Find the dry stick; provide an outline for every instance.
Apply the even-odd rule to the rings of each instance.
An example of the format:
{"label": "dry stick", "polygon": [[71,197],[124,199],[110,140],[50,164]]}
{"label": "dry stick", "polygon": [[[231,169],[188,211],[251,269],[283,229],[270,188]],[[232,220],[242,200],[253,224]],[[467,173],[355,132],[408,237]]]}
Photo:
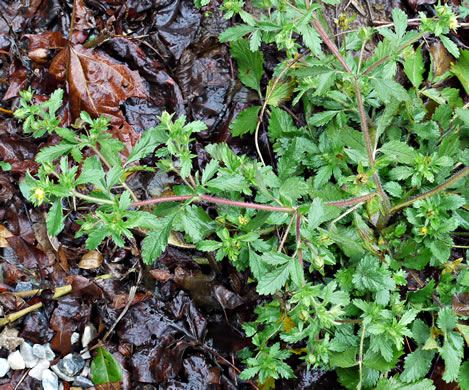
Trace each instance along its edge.
{"label": "dry stick", "polygon": [[5,108],[0,107],[0,112],[7,113],[5,114],[13,115],[14,113],[15,112],[7,109],[3,109]]}
{"label": "dry stick", "polygon": [[259,145],[258,138],[260,125],[262,121],[263,116],[269,100],[275,89],[280,80],[287,71],[296,63],[305,56],[311,52],[308,48],[307,50],[299,56],[293,60],[289,62],[279,75],[274,81],[270,90],[266,97],[260,113],[259,112],[255,133],[255,142],[256,150],[263,165],[266,165],[262,156]]}
{"label": "dry stick", "polygon": [[295,219],[295,214],[291,219],[285,232],[284,233],[278,248],[277,251],[279,253],[282,251],[284,244],[289,233],[294,219]]}
{"label": "dry stick", "polygon": [[[42,301],[38,303],[30,306],[26,308],[10,314],[5,317],[0,319],[0,326],[3,326],[7,324],[15,321],[23,316],[32,312],[42,307],[43,306]],[[67,294],[72,291],[72,285],[67,285],[56,288],[56,291],[53,297],[55,299]],[[36,293],[42,292],[42,290],[32,290]]]}
{"label": "dry stick", "polygon": [[403,208],[408,206],[415,202],[415,201],[425,199],[440,192],[449,187],[462,178],[468,174],[469,174],[469,165],[443,183],[431,190],[408,200],[400,203],[394,206],[390,209],[389,213],[392,214],[398,211]]}
{"label": "dry stick", "polygon": [[[296,215],[296,227],[295,225],[296,231],[296,238],[297,240],[298,254],[299,263],[302,267],[303,263],[303,255],[302,250],[303,249],[299,248],[301,243],[300,228],[301,215],[298,212]],[[305,280],[303,280],[303,285],[305,285]]]}
{"label": "dry stick", "polygon": [[129,293],[128,297],[128,301],[122,312],[120,314],[111,327],[105,335],[102,340],[102,343],[104,343],[110,335],[116,326],[128,311],[134,299],[136,293],[137,287],[140,282],[142,277],[142,273],[141,269],[140,269],[137,280],[135,285],[131,287]]}

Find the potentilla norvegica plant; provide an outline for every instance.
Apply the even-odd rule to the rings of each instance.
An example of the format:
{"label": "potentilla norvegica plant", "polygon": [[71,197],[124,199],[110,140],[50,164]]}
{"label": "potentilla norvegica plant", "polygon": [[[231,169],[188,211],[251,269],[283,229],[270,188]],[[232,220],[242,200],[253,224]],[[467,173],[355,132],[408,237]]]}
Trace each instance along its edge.
{"label": "potentilla norvegica plant", "polygon": [[[236,154],[225,144],[206,145],[211,160],[203,170],[194,169],[191,142],[206,125],[163,112],[159,125],[146,131],[125,160],[120,153],[125,147],[107,133],[108,121],[105,117],[92,118],[84,111],[74,129],[60,127],[56,114],[64,92],[57,90],[46,103],[34,104],[31,90],[21,92],[21,107],[14,115],[24,121],[24,130],[37,137],[54,132],[62,138],[61,144],[41,149],[35,160],[42,165],[36,175],[27,174],[20,190],[35,205],[50,204],[47,219],[48,232],[55,237],[63,230],[66,215],[64,206],[73,207],[80,201],[95,206],[80,221],[78,236],[87,235],[87,249],[97,249],[105,238],[111,238],[118,247],[132,240],[136,227],[149,229],[140,247],[144,263],[153,264],[166,248],[171,231],[180,231],[200,251],[213,252],[218,262],[227,259],[239,270],[248,270],[266,302],[255,310],[258,319],[242,326],[254,345],[238,353],[246,365],[241,379],[254,378],[267,389],[276,379],[295,377],[291,362],[300,358],[307,367],[334,370],[346,388],[431,389],[435,387],[427,375],[438,355],[445,362],[444,382],[458,381],[462,389],[469,389],[469,361],[463,362],[465,344],[469,339],[469,327],[463,323],[464,312],[457,303],[469,293],[469,272],[465,260],[451,261],[455,230],[469,228],[468,195],[469,152],[467,148],[469,115],[457,88],[441,87],[452,74],[436,75],[426,71],[420,41],[425,35],[437,37],[458,61],[466,61],[467,52],[460,52],[448,35],[458,26],[458,19],[449,6],[438,4],[433,18],[420,14],[420,29],[407,31],[407,15],[395,8],[392,26],[375,30],[367,27],[348,33],[339,48],[330,37],[321,15],[321,2],[273,0],[252,3],[262,10],[254,16],[243,10],[243,1],[225,1],[223,5],[227,17],[238,15],[244,23],[225,30],[220,39],[231,44],[231,55],[237,60],[240,81],[259,94],[259,104],[241,112],[230,127],[235,137],[251,132],[257,141],[261,121],[268,120],[268,134],[276,156],[275,166],[267,165],[258,148],[259,160]],[[138,200],[126,183],[129,173],[156,169],[140,164],[149,154],[158,157],[157,169],[179,176],[183,184],[173,187],[174,196],[145,200]],[[276,46],[282,56],[269,82],[264,70],[261,43]],[[289,101],[303,106],[305,122],[293,118],[284,104]],[[376,35],[380,39],[371,58],[364,55],[367,43]],[[425,278],[428,265],[441,271],[439,283]],[[408,78],[408,90],[394,80],[399,68]],[[205,210],[206,204],[215,204],[218,215],[214,220]],[[411,279],[420,287],[415,292],[406,288]],[[92,149],[94,155],[83,159],[83,149]],[[140,210],[142,206],[153,206],[153,212]]]}

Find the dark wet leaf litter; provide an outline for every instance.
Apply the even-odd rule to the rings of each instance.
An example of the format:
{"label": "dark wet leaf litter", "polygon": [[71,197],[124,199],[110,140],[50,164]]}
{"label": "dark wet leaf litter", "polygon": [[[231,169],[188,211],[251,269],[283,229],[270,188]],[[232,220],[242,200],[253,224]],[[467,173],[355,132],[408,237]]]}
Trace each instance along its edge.
{"label": "dark wet leaf litter", "polygon": [[[21,127],[11,116],[0,111],[0,156],[13,167],[11,171],[0,175],[0,235],[7,231],[2,257],[1,304],[6,315],[29,305],[42,302],[42,307],[14,323],[20,337],[33,344],[50,344],[56,355],[53,365],[69,353],[79,353],[82,347],[73,337],[74,333],[82,334],[88,323],[98,330],[90,345],[95,345],[115,323],[128,301],[130,288],[141,280],[129,309],[103,345],[122,365],[124,389],[249,389],[251,385],[238,379],[234,367],[243,368],[235,352],[251,344],[242,331],[241,324],[253,318],[253,310],[260,302],[253,286],[247,283],[248,275],[237,271],[228,263],[220,264],[221,272],[216,273],[207,265],[197,264],[194,250],[170,247],[152,267],[143,267],[130,251],[103,245],[102,252],[104,260],[100,268],[82,269],[77,266],[86,251],[83,239],[75,239],[77,215],[71,214],[64,231],[54,244],[47,238],[43,209],[35,210],[21,197],[17,181],[28,171],[35,172],[39,168],[34,158],[39,148],[59,142],[55,135],[35,140],[22,134]],[[68,37],[73,4],[71,0],[30,1],[27,7],[20,1],[0,0],[0,91],[2,108],[13,111],[18,104],[18,92],[30,86],[35,90],[38,101],[46,100],[56,88],[65,88],[66,94],[61,114],[64,125],[71,125],[83,109],[94,115],[105,113],[111,116],[112,133],[130,149],[143,131],[157,124],[156,116],[165,110],[207,123],[208,129],[197,136],[194,148],[199,166],[204,167],[208,160],[203,146],[209,143],[227,142],[234,151],[255,157],[252,138],[235,139],[231,137],[229,125],[240,111],[256,103],[257,96],[236,80],[236,62],[230,57],[229,46],[218,43],[218,36],[232,23],[222,18],[218,1],[213,1],[201,11],[194,8],[192,0],[78,0],[74,33]],[[309,369],[298,360],[295,380],[278,381],[276,389],[340,389],[334,374]],[[19,383],[21,389],[38,388],[41,382],[19,371],[10,371],[0,382],[0,390],[13,389]],[[411,17],[433,0],[399,2],[394,0],[375,8],[383,12],[375,17],[385,19],[393,7],[401,7]],[[155,185],[155,174],[147,173],[132,178],[129,183],[142,199],[150,197]],[[41,295],[22,298],[10,294],[25,283],[32,289],[43,288]],[[265,67],[271,74],[276,63],[276,53],[264,46]],[[70,284],[73,292],[59,300],[53,299],[53,288]],[[90,94],[82,94],[86,83],[98,85],[106,83],[108,91],[96,87]],[[329,8],[325,14],[333,32],[333,17],[339,8]],[[173,178],[157,182],[160,192],[175,182]],[[265,132],[261,129],[261,146],[268,154],[269,146]],[[98,46],[87,48],[87,41],[97,37]],[[462,296],[453,304],[458,307],[469,298]],[[6,358],[10,352],[4,347],[0,349],[0,357]],[[102,274],[111,274],[113,279],[93,279]],[[301,120],[301,107],[293,107]],[[359,16],[356,22],[367,24]],[[146,163],[153,164],[151,156]]]}

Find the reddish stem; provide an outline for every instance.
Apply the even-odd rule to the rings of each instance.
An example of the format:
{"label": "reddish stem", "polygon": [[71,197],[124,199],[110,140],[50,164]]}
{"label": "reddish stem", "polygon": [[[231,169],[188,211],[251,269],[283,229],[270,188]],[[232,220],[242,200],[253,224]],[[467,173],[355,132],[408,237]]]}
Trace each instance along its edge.
{"label": "reddish stem", "polygon": [[[199,195],[191,195],[171,196],[151,199],[135,202],[130,205],[130,207],[138,207],[148,205],[174,201],[183,201],[191,199],[195,201],[199,201],[201,200],[217,204],[223,204],[236,207],[240,207],[277,212],[287,212],[289,213],[296,212],[296,208],[290,207],[281,207],[265,205],[261,204],[229,200],[215,197],[203,194]],[[363,202],[374,197],[377,193],[368,194],[353,198],[337,201],[329,202],[325,202],[325,205],[337,206],[338,207],[346,207],[355,205],[355,204]]]}

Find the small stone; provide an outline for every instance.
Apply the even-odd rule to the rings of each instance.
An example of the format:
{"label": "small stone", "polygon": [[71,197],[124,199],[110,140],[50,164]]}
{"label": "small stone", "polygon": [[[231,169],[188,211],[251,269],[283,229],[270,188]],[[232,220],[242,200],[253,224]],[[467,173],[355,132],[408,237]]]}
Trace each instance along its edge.
{"label": "small stone", "polygon": [[79,372],[85,367],[85,362],[83,358],[79,355],[75,355],[69,354],[62,359],[58,364],[59,369],[65,374],[70,377],[74,377],[79,374]]}
{"label": "small stone", "polygon": [[8,372],[10,370],[10,366],[7,359],[1,358],[0,359],[0,378],[4,377]]}
{"label": "small stone", "polygon": [[23,358],[20,352],[16,351],[11,353],[8,357],[8,362],[12,370],[23,370],[25,367],[25,363]]}
{"label": "small stone", "polygon": [[33,347],[32,346],[34,356],[35,356],[39,359],[46,359],[46,355],[45,346],[40,344],[34,344]]}
{"label": "small stone", "polygon": [[18,333],[18,329],[5,327],[0,334],[0,348],[5,348],[12,352],[16,350],[17,347],[21,345],[24,341],[24,339],[20,337],[17,337]]}
{"label": "small stone", "polygon": [[19,281],[16,286],[15,288],[15,292],[29,291],[33,289],[33,286],[31,282]]}
{"label": "small stone", "polygon": [[91,355],[89,351],[86,351],[84,348],[80,353],[81,357],[86,360],[89,359],[91,359]]}
{"label": "small stone", "polygon": [[24,360],[26,368],[31,368],[35,366],[38,362],[39,359],[33,353],[33,348],[29,343],[25,342],[20,346],[20,353]]}
{"label": "small stone", "polygon": [[96,337],[97,333],[96,327],[90,322],[88,322],[85,327],[83,331],[82,339],[82,343],[83,347],[87,347],[89,345],[90,341]]}
{"label": "small stone", "polygon": [[65,381],[70,382],[72,382],[76,379],[72,376],[69,376],[67,375],[59,369],[58,365],[55,365],[51,367],[51,370],[60,378]]}
{"label": "small stone", "polygon": [[77,376],[79,377],[76,377],[74,383],[73,381],[73,386],[75,386],[83,388],[89,388],[94,386],[93,382],[89,379],[85,377],[81,376]]}
{"label": "small stone", "polygon": [[55,373],[48,369],[47,369],[43,371],[42,376],[42,385],[44,390],[58,390],[59,385],[57,376]]}
{"label": "small stone", "polygon": [[41,359],[34,368],[33,368],[29,371],[29,375],[33,378],[38,380],[42,380],[43,375],[43,371],[49,368],[50,364],[48,360],[46,359]]}
{"label": "small stone", "polygon": [[55,358],[55,354],[53,350],[51,348],[49,343],[48,343],[43,347],[45,347],[46,359],[50,361],[53,361]]}
{"label": "small stone", "polygon": [[32,348],[33,348],[33,355],[40,359],[46,359],[50,361],[52,361],[55,359],[55,355],[51,348],[50,349],[50,344],[43,344],[45,345],[38,344],[34,344]]}
{"label": "small stone", "polygon": [[73,332],[71,336],[71,343],[72,345],[78,342],[80,338],[80,334],[77,332]]}

